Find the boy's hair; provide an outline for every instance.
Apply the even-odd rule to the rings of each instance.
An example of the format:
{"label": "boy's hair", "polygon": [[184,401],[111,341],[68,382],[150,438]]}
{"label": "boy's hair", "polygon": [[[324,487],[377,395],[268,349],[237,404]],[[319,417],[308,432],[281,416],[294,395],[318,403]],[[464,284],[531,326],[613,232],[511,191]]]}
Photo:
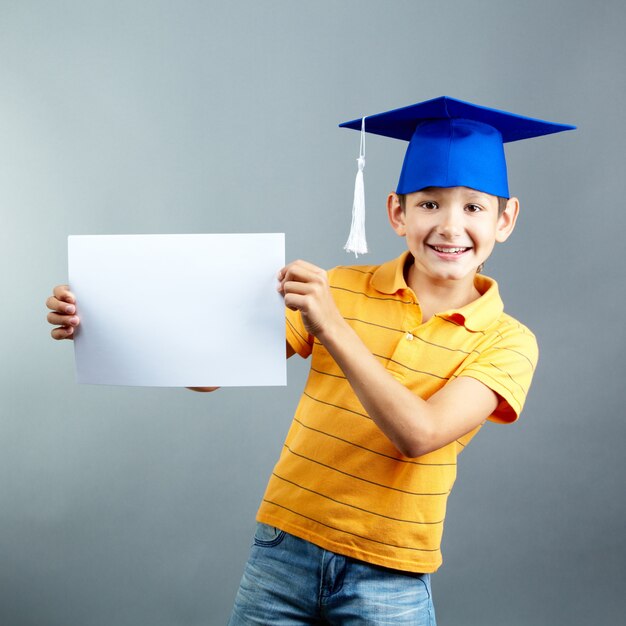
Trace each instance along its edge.
{"label": "boy's hair", "polygon": [[[496,196],[498,203],[498,216],[501,216],[506,208],[507,203],[508,199],[500,196]],[[406,194],[397,194],[399,201],[401,207],[403,211],[405,211],[406,203]]]}

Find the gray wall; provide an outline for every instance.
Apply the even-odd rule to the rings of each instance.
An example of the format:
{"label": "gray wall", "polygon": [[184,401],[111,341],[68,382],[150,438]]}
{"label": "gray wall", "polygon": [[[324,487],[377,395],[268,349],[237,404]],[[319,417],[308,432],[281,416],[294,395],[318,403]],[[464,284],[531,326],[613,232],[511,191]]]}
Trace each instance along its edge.
{"label": "gray wall", "polygon": [[[326,267],[351,261],[342,250],[349,224],[359,134],[336,127],[339,122],[444,94],[530,115],[579,125],[579,130],[508,147],[511,189],[521,198],[523,213],[513,238],[497,250],[486,271],[499,280],[508,310],[535,330],[541,345],[541,362],[523,418],[513,427],[488,425],[462,456],[444,539],[444,565],[433,581],[439,621],[442,626],[587,626],[619,623],[624,615],[625,536],[623,371],[624,325],[618,320],[624,305],[624,129],[626,8],[621,0],[593,3],[580,0],[382,1],[57,1],[0,1],[0,236],[3,313],[0,437],[0,623],[9,626],[137,626],[222,624],[226,620],[248,550],[254,514],[306,376],[306,363],[290,360],[288,388],[228,389],[208,396],[183,390],[78,386],[74,383],[72,345],[50,341],[43,303],[52,285],[66,280],[67,234],[232,232],[286,232],[288,258],[301,257]],[[366,174],[370,263],[397,256],[403,244],[386,224],[383,201],[396,182],[404,148],[398,142],[368,138]],[[174,334],[186,315],[163,293],[163,332]],[[111,293],[111,307],[125,306]]]}

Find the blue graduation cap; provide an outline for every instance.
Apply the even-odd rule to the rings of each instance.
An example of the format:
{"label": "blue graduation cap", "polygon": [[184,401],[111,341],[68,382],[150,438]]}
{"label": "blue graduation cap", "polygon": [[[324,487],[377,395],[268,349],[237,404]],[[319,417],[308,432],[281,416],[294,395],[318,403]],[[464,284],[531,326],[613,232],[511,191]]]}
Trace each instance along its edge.
{"label": "blue graduation cap", "polygon": [[[575,129],[575,126],[544,121],[486,107],[444,96],[420,103],[343,123],[339,126],[362,131],[361,150],[355,195],[364,196],[362,189],[356,190],[362,183],[362,172],[364,165],[364,132],[409,141],[396,192],[400,194],[411,193],[427,187],[447,187],[464,186],[497,196],[509,198],[506,164],[503,144],[509,142]],[[347,240],[346,249],[359,253],[366,251],[363,229],[362,243]],[[353,208],[353,227],[357,204]]]}

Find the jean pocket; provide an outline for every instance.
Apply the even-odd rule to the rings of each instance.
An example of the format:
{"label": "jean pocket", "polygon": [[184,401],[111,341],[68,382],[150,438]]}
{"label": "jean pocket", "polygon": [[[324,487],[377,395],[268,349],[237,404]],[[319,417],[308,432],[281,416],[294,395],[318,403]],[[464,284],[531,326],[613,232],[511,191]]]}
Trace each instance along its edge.
{"label": "jean pocket", "polygon": [[254,538],[254,545],[262,547],[271,547],[279,545],[283,540],[286,534],[285,532],[273,526],[258,522]]}

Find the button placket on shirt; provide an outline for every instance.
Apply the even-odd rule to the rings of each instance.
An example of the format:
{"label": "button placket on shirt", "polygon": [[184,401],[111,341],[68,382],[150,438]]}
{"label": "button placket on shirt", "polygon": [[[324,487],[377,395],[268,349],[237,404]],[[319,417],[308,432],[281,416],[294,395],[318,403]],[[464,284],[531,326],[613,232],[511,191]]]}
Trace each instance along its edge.
{"label": "button placket on shirt", "polygon": [[405,314],[402,324],[403,335],[401,335],[399,340],[388,364],[388,369],[394,376],[397,380],[402,381],[406,378],[407,373],[405,368],[401,366],[410,362],[415,358],[415,352],[417,345],[415,333],[421,322],[422,315],[421,310],[412,292],[408,292],[404,297],[408,296],[413,302],[411,305],[407,305]]}

